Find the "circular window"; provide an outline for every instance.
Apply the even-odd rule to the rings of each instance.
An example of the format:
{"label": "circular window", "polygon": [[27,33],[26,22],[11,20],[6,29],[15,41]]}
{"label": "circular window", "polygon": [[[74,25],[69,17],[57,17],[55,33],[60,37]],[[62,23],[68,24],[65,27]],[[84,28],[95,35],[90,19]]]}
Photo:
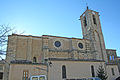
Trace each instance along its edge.
{"label": "circular window", "polygon": [[83,44],[81,42],[80,44],[79,42],[78,47],[82,49],[83,48]]}
{"label": "circular window", "polygon": [[55,41],[55,45],[56,47],[60,47],[61,45],[60,41]]}

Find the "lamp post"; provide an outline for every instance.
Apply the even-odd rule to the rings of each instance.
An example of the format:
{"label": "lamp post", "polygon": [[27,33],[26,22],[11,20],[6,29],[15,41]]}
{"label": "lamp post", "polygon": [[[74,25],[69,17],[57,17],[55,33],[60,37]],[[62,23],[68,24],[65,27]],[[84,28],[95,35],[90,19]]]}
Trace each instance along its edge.
{"label": "lamp post", "polygon": [[48,59],[45,59],[45,61],[47,65],[47,80],[48,80],[48,76],[49,74],[48,75],[49,69],[49,65],[51,67],[52,62],[49,62]]}

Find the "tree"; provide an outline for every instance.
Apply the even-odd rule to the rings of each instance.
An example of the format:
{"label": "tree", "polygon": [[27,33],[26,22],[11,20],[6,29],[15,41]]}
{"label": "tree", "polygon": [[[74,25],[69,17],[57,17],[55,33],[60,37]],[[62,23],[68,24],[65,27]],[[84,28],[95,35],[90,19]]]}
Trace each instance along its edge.
{"label": "tree", "polygon": [[0,25],[0,55],[5,55],[6,53],[6,47],[8,38],[8,34],[9,36],[12,32],[14,30],[10,27],[8,26],[10,25]]}
{"label": "tree", "polygon": [[96,77],[100,78],[102,80],[107,80],[108,77],[102,65],[103,64],[101,64],[98,69],[97,72],[97,76]]}

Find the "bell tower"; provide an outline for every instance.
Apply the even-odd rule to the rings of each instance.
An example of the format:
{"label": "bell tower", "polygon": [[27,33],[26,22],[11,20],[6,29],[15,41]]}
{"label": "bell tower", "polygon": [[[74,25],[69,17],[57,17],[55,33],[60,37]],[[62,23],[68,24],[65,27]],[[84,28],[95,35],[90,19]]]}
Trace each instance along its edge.
{"label": "bell tower", "polygon": [[99,16],[99,13],[95,11],[88,9],[88,6],[87,9],[80,17],[82,29],[83,38],[85,39],[89,39],[90,41],[91,50],[91,54],[94,54],[94,59],[100,60],[104,60],[107,61],[106,50],[105,46],[104,39],[102,32],[101,27]]}

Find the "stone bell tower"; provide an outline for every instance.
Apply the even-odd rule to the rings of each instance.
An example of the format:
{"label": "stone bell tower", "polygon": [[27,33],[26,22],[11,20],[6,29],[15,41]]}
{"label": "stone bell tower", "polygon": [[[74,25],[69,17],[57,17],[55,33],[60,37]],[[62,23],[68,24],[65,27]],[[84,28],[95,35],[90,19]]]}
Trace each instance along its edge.
{"label": "stone bell tower", "polygon": [[88,9],[88,6],[87,9],[80,17],[82,28],[82,32],[84,40],[85,39],[89,39],[90,41],[91,50],[91,54],[94,54],[94,59],[100,60],[104,60],[107,61],[106,50],[105,46],[104,39],[102,32],[101,27],[99,16],[99,13],[95,11]]}

